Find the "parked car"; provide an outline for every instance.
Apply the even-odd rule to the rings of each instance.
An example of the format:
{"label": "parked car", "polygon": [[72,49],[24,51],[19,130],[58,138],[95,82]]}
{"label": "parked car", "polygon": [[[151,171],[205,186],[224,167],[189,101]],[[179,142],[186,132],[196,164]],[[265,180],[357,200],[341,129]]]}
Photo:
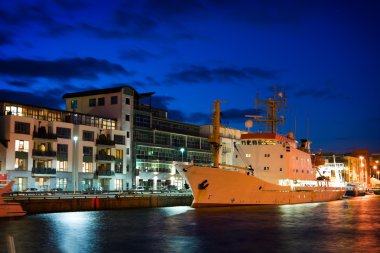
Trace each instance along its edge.
{"label": "parked car", "polygon": [[178,188],[174,185],[167,185],[169,186],[165,186],[161,188],[161,192],[163,193],[167,192],[171,193],[172,192],[178,192]]}
{"label": "parked car", "polygon": [[27,192],[38,192],[38,189],[36,188],[28,188],[24,191]]}
{"label": "parked car", "polygon": [[54,194],[59,193],[63,193],[63,189],[61,188],[52,188],[50,191],[50,193]]}
{"label": "parked car", "polygon": [[101,194],[102,192],[102,190],[100,190],[95,187],[90,187],[92,188],[88,188],[81,193],[86,194]]}
{"label": "parked car", "polygon": [[143,186],[138,186],[136,187],[132,187],[132,188],[128,190],[128,194],[142,193],[146,190],[145,189]]}
{"label": "parked car", "polygon": [[29,188],[25,189],[22,193],[19,193],[19,195],[40,195],[41,193],[37,188],[31,187],[33,188]]}

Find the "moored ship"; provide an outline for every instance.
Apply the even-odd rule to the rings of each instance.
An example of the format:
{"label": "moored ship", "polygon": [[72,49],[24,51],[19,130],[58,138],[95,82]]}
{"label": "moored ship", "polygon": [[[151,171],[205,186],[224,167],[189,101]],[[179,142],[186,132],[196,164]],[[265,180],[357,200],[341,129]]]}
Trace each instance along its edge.
{"label": "moored ship", "polygon": [[214,153],[214,166],[204,166],[177,164],[177,170],[186,181],[191,189],[194,199],[191,207],[193,207],[269,204],[291,204],[321,202],[341,199],[345,192],[344,187],[330,185],[327,177],[318,176],[317,167],[313,165],[309,140],[302,140],[300,147],[291,132],[286,135],[277,134],[277,124],[283,121],[283,117],[277,118],[279,105],[285,102],[285,97],[281,93],[265,101],[259,101],[267,106],[267,117],[264,119],[254,116],[256,122],[266,122],[266,132],[252,133],[244,133],[234,144],[234,151],[232,165],[219,163],[219,151],[221,147],[220,136],[220,101],[215,101],[215,111],[213,115],[213,131],[210,140]]}
{"label": "moored ship", "polygon": [[20,203],[15,202],[5,201],[2,194],[10,192],[12,185],[13,187],[14,181],[11,181],[7,183],[2,183],[0,180],[0,217],[11,217],[22,216],[26,215],[26,213],[23,209]]}

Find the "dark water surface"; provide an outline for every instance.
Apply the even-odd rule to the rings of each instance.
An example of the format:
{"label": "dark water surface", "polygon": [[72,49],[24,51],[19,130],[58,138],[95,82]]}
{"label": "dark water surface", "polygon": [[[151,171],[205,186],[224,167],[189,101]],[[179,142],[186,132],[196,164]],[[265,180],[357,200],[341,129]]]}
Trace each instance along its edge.
{"label": "dark water surface", "polygon": [[31,215],[22,218],[0,219],[0,252],[8,252],[8,236],[13,236],[15,248],[17,253],[32,252],[167,252],[324,252],[380,252],[380,197],[374,195],[341,200],[326,203],[271,206],[234,207],[194,209],[189,207],[177,207],[86,212],[73,212]]}

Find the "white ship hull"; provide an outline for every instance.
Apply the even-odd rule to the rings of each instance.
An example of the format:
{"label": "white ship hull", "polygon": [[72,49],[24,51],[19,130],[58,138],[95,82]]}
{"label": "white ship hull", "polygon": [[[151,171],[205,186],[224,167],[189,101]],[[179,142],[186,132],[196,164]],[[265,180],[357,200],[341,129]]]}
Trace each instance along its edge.
{"label": "white ship hull", "polygon": [[192,207],[224,206],[241,205],[251,205],[272,204],[276,205],[321,202],[336,200],[341,199],[345,192],[345,189],[340,187],[313,186],[307,187],[298,187],[282,186],[266,182],[250,174],[248,176],[245,171],[237,169],[226,169],[211,167],[205,167],[189,165],[185,166],[180,165],[176,168],[183,178],[185,178],[191,189],[194,197]]}

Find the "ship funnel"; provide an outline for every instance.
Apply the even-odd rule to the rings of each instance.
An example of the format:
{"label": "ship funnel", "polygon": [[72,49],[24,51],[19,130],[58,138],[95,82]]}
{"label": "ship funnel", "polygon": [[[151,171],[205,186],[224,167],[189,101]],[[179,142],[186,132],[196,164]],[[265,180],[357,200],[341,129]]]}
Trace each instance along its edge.
{"label": "ship funnel", "polygon": [[309,140],[305,139],[301,139],[301,150],[303,150],[309,152],[310,152],[310,148],[311,142]]}

